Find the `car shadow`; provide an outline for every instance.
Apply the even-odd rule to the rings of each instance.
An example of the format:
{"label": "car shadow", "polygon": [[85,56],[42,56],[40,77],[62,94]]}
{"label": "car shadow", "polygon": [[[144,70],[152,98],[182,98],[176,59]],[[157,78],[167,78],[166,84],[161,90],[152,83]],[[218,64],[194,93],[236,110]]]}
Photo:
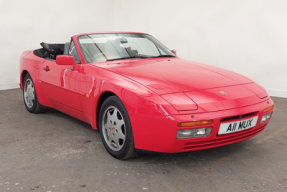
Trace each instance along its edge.
{"label": "car shadow", "polygon": [[82,127],[80,128],[91,129],[97,132],[97,130],[93,129],[92,129],[91,125],[85,122],[73,117],[62,112],[52,108],[47,108],[47,111],[42,115],[56,116],[66,120],[70,121],[74,124],[80,126]]}

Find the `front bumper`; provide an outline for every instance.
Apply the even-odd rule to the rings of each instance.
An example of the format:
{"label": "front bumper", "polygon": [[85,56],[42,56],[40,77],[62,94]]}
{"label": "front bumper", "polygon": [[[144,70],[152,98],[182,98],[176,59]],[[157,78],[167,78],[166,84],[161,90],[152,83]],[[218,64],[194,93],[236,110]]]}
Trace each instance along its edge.
{"label": "front bumper", "polygon": [[[168,153],[174,153],[190,151],[200,150],[222,146],[242,141],[252,137],[256,135],[264,129],[270,120],[271,118],[264,123],[260,123],[261,117],[267,113],[262,113],[264,109],[274,105],[272,100],[270,98],[260,103],[240,108],[213,112],[188,114],[182,115],[173,115],[162,117],[163,118],[142,115],[138,114],[130,114],[133,129],[135,144],[135,148],[143,150]],[[206,137],[186,139],[176,139],[177,130],[182,129],[198,128],[207,126],[200,126],[180,128],[176,125],[181,122],[209,120],[213,119],[212,130],[210,136]],[[218,135],[219,126],[223,122],[227,122],[238,121],[238,119],[230,119],[224,120],[224,119],[245,114],[249,114],[241,120],[246,119],[251,117],[258,116],[258,120],[256,126],[249,129],[243,130],[238,132],[221,135]],[[192,119],[191,115],[195,116]]]}

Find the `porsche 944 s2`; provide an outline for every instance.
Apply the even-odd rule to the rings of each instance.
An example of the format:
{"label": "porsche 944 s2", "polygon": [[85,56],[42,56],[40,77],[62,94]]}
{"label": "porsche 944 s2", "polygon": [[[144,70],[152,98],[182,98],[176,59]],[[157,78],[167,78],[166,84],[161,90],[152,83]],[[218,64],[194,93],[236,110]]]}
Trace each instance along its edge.
{"label": "porsche 944 s2", "polygon": [[32,113],[44,112],[47,107],[56,109],[90,124],[95,129],[99,130],[105,149],[114,157],[120,159],[132,158],[141,150],[169,153],[173,153],[199,150],[222,146],[238,142],[253,137],[264,129],[270,120],[274,105],[264,88],[248,78],[233,72],[213,66],[182,59],[149,34],[125,32],[100,32],[74,35],[67,44],[53,44],[41,43],[42,48],[23,52],[20,61],[20,86],[23,90],[24,103],[28,111]]}

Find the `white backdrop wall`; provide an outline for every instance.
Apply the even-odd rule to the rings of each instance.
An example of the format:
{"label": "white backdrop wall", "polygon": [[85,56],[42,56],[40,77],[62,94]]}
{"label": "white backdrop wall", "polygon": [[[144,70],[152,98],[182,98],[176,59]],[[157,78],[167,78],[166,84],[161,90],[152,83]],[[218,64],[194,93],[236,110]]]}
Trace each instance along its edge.
{"label": "white backdrop wall", "polygon": [[225,68],[239,73],[251,78],[265,87],[271,96],[276,96],[287,97],[287,0],[147,0],[143,1],[139,0],[115,0],[115,22],[114,20],[115,30],[122,31],[137,31],[150,33],[171,49],[177,50],[178,56],[187,59],[201,62]]}
{"label": "white backdrop wall", "polygon": [[242,74],[262,84],[268,91],[270,95],[275,96],[287,97],[287,0],[281,0],[151,0],[0,0],[0,55],[1,59],[0,80],[0,90],[17,87],[19,82],[19,57],[24,50],[39,48],[42,41],[50,43],[63,43],[69,41],[72,35],[83,32],[100,31],[137,31],[150,33],[171,49],[177,50],[178,57],[201,62],[225,68]]}
{"label": "white backdrop wall", "polygon": [[57,43],[64,43],[70,41],[71,37],[77,33],[97,31],[109,31],[114,29],[114,0],[0,0],[0,56],[1,60],[0,67],[0,90],[19,87],[19,60],[21,53],[25,50],[40,48],[40,42]]}

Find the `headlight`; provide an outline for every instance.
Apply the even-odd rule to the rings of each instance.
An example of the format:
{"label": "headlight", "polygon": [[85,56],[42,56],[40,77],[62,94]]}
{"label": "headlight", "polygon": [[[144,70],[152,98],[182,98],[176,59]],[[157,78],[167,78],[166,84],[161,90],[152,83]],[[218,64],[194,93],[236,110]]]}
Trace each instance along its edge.
{"label": "headlight", "polygon": [[178,111],[184,111],[193,110],[197,110],[197,104],[185,94],[183,93],[175,93],[171,94],[161,95],[161,97],[167,101],[169,103]]}
{"label": "headlight", "polygon": [[177,134],[176,138],[178,139],[195,138],[202,137],[206,137],[210,135],[212,127],[208,127],[206,128],[189,129],[185,129],[179,130],[178,129]]}
{"label": "headlight", "polygon": [[262,116],[261,122],[259,123],[262,123],[268,120],[269,119],[270,119],[272,112],[271,112],[267,114]]}

